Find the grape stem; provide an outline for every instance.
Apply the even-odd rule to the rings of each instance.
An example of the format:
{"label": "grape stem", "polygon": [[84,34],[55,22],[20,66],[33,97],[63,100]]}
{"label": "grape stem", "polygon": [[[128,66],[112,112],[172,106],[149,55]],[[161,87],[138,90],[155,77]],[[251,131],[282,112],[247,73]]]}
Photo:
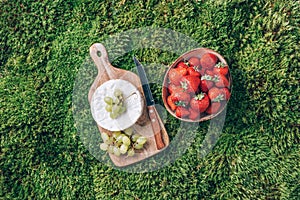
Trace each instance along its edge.
{"label": "grape stem", "polygon": [[123,99],[125,100],[134,95],[137,95],[137,93],[135,92],[131,94],[125,98]]}

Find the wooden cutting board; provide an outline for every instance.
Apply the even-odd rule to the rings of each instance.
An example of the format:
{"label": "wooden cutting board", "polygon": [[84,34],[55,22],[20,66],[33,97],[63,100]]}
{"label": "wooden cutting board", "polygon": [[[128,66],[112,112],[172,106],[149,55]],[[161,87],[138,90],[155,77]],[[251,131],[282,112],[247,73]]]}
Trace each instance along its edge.
{"label": "wooden cutting board", "polygon": [[[145,102],[145,99],[141,84],[140,79],[135,73],[112,66],[109,60],[107,52],[104,46],[100,43],[94,43],[90,48],[90,55],[94,62],[98,70],[98,74],[90,88],[88,96],[89,103],[91,104],[92,97],[98,87],[104,83],[109,80],[116,79],[122,79],[128,81],[134,85],[141,93]],[[145,159],[154,155],[164,150],[169,144],[169,138],[167,132],[161,119],[159,117],[159,121],[161,128],[161,132],[163,141],[166,146],[162,149],[157,149],[156,140],[155,142],[154,134],[147,110],[145,105],[142,116],[138,120],[132,127],[134,131],[143,136],[147,137],[147,142],[142,150],[136,150],[135,156],[129,157],[125,155],[117,156],[110,154],[109,155],[113,163],[118,167],[122,167],[127,166]],[[111,132],[98,125],[99,132],[106,132],[111,135]],[[156,114],[159,115],[155,109]]]}

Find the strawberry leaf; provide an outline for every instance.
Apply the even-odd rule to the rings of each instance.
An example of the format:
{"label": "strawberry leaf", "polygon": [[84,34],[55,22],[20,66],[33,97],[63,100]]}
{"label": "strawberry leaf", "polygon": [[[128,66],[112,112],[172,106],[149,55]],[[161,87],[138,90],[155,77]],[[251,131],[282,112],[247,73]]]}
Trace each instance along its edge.
{"label": "strawberry leaf", "polygon": [[193,69],[197,72],[199,72],[200,71],[198,66],[193,66]]}
{"label": "strawberry leaf", "polygon": [[183,61],[185,65],[186,64],[189,68],[190,65],[188,61],[186,60]]}
{"label": "strawberry leaf", "polygon": [[215,75],[212,79],[213,82],[219,82],[220,81],[220,77],[217,75]]}
{"label": "strawberry leaf", "polygon": [[212,80],[212,76],[211,76],[207,74],[206,74],[202,76],[201,79],[202,80],[210,80],[211,81]]}
{"label": "strawberry leaf", "polygon": [[177,101],[179,102],[175,102],[176,107],[177,106],[186,107],[186,103],[182,101]]}
{"label": "strawberry leaf", "polygon": [[193,98],[196,100],[201,100],[205,97],[204,93],[200,93]]}
{"label": "strawberry leaf", "polygon": [[186,81],[182,81],[180,82],[182,89],[183,87],[184,91],[188,89],[188,85]]}
{"label": "strawberry leaf", "polygon": [[220,68],[225,68],[226,66],[224,63],[220,62],[216,64],[215,67]]}
{"label": "strawberry leaf", "polygon": [[221,102],[219,101],[225,100],[225,99],[223,94],[219,94],[217,97],[212,100],[212,102]]}

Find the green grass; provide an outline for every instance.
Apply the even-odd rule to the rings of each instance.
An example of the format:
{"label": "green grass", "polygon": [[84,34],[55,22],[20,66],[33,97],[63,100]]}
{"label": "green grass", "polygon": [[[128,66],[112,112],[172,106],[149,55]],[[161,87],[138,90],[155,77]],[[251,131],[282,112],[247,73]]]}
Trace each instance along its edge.
{"label": "green grass", "polygon": [[[300,4],[298,0],[256,1],[245,0],[189,1],[95,1],[91,0],[21,1],[1,0],[0,5],[0,128],[0,199],[207,199],[300,199],[300,150],[299,115],[300,89],[299,85],[300,41]],[[91,44],[103,41],[112,35],[135,28],[147,27],[168,28],[186,35],[194,40],[201,46],[213,49],[222,54],[229,63],[234,82],[232,97],[228,106],[224,129],[214,149],[202,160],[199,151],[208,123],[201,124],[195,133],[196,139],[183,155],[171,165],[157,171],[146,173],[126,173],[105,165],[98,161],[85,147],[75,127],[72,108],[73,88],[79,72],[88,55]],[[132,65],[131,57],[134,52],[144,62],[169,64],[178,56],[155,49],[144,49],[131,52],[113,61],[113,65],[126,69]],[[168,130],[172,139],[176,136],[178,122],[169,116]],[[95,76],[95,72],[87,72],[85,77],[91,82]],[[158,102],[160,93],[159,88],[154,88],[154,94]],[[156,73],[155,69],[150,68],[149,73]],[[159,77],[163,76],[164,71],[159,71]]]}

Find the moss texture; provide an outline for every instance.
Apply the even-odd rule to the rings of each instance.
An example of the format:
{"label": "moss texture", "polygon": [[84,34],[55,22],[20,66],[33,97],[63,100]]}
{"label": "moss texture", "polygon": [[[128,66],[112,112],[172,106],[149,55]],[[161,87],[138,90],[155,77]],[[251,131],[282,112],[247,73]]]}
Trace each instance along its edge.
{"label": "moss texture", "polygon": [[[0,199],[187,199],[300,199],[300,150],[299,115],[300,89],[299,85],[300,41],[300,2],[292,0],[262,0],[172,1],[143,1],[139,0],[129,1],[62,0],[48,1],[16,1],[1,0],[0,5],[0,117]],[[158,171],[140,174],[128,174],[104,165],[91,155],[80,139],[74,124],[72,108],[72,99],[74,83],[80,69],[89,52],[90,45],[96,42],[100,42],[109,36],[123,31],[146,26],[168,28],[187,35],[201,45],[215,50],[222,54],[229,63],[234,82],[234,88],[227,112],[226,120],[223,132],[213,150],[202,160],[198,153],[207,123],[201,124],[195,141],[181,157],[172,164]],[[179,55],[173,55],[154,49],[145,49],[134,52],[144,62],[169,64]],[[126,69],[133,64],[130,53],[113,61],[113,65]],[[167,126],[173,138],[178,121],[171,118]],[[160,87],[153,87],[153,93],[159,102]],[[149,68],[149,73],[157,73],[156,69]]]}

